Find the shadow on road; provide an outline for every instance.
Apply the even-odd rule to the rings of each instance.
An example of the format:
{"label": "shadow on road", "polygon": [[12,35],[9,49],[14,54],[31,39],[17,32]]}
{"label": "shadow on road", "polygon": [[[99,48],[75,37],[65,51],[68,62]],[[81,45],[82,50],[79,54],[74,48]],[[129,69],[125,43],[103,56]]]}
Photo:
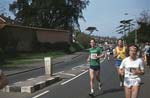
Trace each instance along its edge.
{"label": "shadow on road", "polygon": [[93,98],[97,97],[101,95],[103,95],[109,93],[119,92],[124,90],[123,86],[122,88],[114,88],[106,90],[102,90],[102,92],[94,96]]}

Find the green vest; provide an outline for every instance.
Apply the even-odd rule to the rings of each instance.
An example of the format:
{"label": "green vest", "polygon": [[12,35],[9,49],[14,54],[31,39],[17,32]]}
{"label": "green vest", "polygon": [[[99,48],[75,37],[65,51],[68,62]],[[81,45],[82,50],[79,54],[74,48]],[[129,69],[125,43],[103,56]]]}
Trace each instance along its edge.
{"label": "green vest", "polygon": [[100,59],[98,58],[99,59],[94,58],[94,54],[95,55],[99,56],[100,55],[102,50],[98,47],[94,47],[96,48],[91,48],[89,49],[90,59],[90,66],[100,66]]}

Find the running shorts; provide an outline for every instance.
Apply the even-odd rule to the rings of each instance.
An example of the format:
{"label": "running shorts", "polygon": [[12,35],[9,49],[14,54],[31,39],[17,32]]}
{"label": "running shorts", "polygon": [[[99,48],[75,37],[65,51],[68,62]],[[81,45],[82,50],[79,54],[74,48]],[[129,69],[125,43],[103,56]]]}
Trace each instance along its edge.
{"label": "running shorts", "polygon": [[141,79],[139,77],[137,78],[138,77],[134,78],[125,77],[124,80],[124,86],[129,88],[133,86],[139,86],[141,82]]}
{"label": "running shorts", "polygon": [[100,70],[100,66],[90,66],[90,69],[94,69],[92,70],[96,71]]}
{"label": "running shorts", "polygon": [[119,67],[121,64],[122,60],[120,59],[116,59],[115,64],[116,67]]}

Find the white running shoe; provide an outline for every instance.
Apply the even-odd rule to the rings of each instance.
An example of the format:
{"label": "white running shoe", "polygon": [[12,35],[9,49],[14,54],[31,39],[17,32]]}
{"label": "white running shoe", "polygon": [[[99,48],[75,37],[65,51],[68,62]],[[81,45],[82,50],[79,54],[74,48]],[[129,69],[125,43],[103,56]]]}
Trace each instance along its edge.
{"label": "white running shoe", "polygon": [[123,82],[120,82],[120,87],[123,87]]}

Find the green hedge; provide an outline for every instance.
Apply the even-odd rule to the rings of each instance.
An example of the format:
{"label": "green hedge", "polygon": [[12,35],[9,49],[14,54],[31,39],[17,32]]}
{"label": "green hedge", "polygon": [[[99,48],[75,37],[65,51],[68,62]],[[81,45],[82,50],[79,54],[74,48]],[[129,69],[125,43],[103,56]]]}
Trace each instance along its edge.
{"label": "green hedge", "polygon": [[80,43],[72,43],[69,48],[69,52],[72,53],[78,51],[80,51],[84,49],[84,45],[83,47]]}
{"label": "green hedge", "polygon": [[0,65],[4,63],[4,52],[0,47]]}

